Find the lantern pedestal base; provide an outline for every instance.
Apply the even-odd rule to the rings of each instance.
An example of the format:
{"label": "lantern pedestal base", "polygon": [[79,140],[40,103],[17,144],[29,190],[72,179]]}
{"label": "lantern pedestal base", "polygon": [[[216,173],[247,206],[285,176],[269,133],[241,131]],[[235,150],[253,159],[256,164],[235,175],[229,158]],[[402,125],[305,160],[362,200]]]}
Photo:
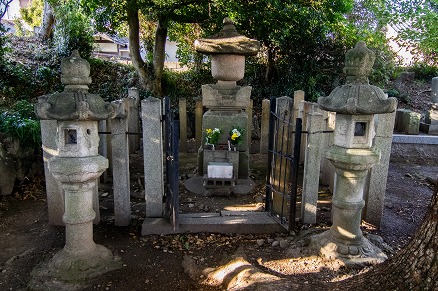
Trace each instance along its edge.
{"label": "lantern pedestal base", "polygon": [[55,279],[61,281],[76,281],[95,277],[108,272],[121,268],[122,264],[121,257],[113,256],[112,252],[105,247],[101,245],[96,244],[96,246],[92,251],[79,255],[71,253],[65,249],[63,249],[56,254],[54,256],[49,262],[42,263],[33,270],[31,274],[34,278],[44,282],[45,281]]}
{"label": "lantern pedestal base", "polygon": [[329,260],[338,259],[344,262],[348,266],[352,267],[356,266],[373,265],[381,263],[387,259],[387,257],[379,248],[375,246],[365,238],[361,237],[355,241],[351,240],[347,242],[338,239],[332,235],[331,230],[326,231],[326,232],[316,235],[311,238],[311,246],[319,250],[320,254]]}

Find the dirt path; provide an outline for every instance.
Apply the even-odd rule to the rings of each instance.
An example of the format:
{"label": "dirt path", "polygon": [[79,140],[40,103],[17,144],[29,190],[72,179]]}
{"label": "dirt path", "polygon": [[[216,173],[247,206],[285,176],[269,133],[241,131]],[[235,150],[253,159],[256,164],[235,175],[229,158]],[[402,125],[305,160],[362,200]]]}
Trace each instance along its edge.
{"label": "dirt path", "polygon": [[[313,232],[322,231],[326,225],[322,224],[310,229],[303,228],[296,236],[274,235],[223,235],[206,233],[140,237],[142,201],[133,199],[135,207],[134,216],[129,227],[114,227],[111,201],[108,197],[102,203],[102,222],[95,227],[95,241],[106,246],[122,258],[125,267],[79,285],[81,290],[223,290],[229,287],[241,287],[250,286],[256,282],[283,281],[285,289],[295,286],[305,286],[307,282],[324,282],[334,280],[341,280],[355,274],[360,271],[346,268],[335,262],[327,262],[307,251],[303,246],[302,239]],[[47,225],[47,207],[41,181],[37,181],[15,195],[0,198],[0,234],[0,290],[25,290],[30,278],[30,272],[38,263],[53,256],[64,245],[64,228]],[[426,177],[436,175],[438,171],[438,161],[408,161],[398,160],[390,164],[387,192],[383,222],[380,230],[363,228],[367,234],[376,234],[382,237],[391,248],[398,249],[406,243],[421,221],[432,194],[431,184],[426,181]],[[263,166],[253,172],[259,183],[263,183]],[[255,202],[255,194],[245,198],[248,203]],[[327,219],[327,211],[322,211]]]}

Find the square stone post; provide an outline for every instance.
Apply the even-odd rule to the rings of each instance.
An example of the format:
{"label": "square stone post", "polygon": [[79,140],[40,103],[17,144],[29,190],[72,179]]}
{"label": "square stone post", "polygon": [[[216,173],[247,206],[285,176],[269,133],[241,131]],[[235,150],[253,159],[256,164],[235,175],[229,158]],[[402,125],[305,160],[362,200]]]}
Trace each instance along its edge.
{"label": "square stone post", "polygon": [[386,188],[392,142],[393,130],[396,112],[377,115],[377,122],[376,133],[373,144],[378,152],[380,152],[381,156],[380,162],[371,169],[368,175],[367,185],[365,187],[364,195],[365,197],[364,220],[369,223],[379,228],[380,226],[383,213],[385,192]]}
{"label": "square stone post", "polygon": [[187,102],[185,98],[181,98],[179,101],[179,108],[180,136],[180,152],[185,153],[187,152]]}
{"label": "square stone post", "polygon": [[320,170],[321,152],[322,154],[321,147],[323,139],[323,114],[311,112],[307,114],[307,150],[305,151],[304,170],[304,176],[301,207],[301,219],[304,224],[312,224],[316,223],[317,206],[319,183]]}
{"label": "square stone post", "polygon": [[204,142],[202,139],[203,134],[202,133],[202,125],[203,109],[203,105],[201,100],[196,100],[195,111],[195,136],[196,148],[199,149]]}
{"label": "square stone post", "polygon": [[128,132],[133,134],[128,135],[129,147],[129,153],[134,153],[139,149],[140,141],[140,136],[135,133],[139,133],[140,129],[139,122],[139,99],[140,101],[138,89],[134,87],[128,89],[128,104],[129,108],[128,123]]}
{"label": "square stone post", "polygon": [[146,212],[146,217],[163,217],[164,212],[163,203],[164,188],[163,171],[163,152],[162,129],[161,121],[162,115],[162,109],[161,100],[151,97],[141,101],[141,111],[143,130],[143,142],[144,164],[144,177]]}
{"label": "square stone post", "polygon": [[49,224],[56,225],[64,225],[62,218],[64,211],[64,192],[60,187],[57,180],[53,176],[48,169],[48,161],[51,157],[56,156],[59,154],[55,138],[57,133],[57,120],[40,120],[41,128],[41,134],[43,154],[44,168],[48,210]]}
{"label": "square stone post", "polygon": [[263,99],[262,102],[262,112],[261,125],[260,146],[260,153],[265,154],[269,153],[268,152],[269,130],[270,107],[270,100],[268,99]]}
{"label": "square stone post", "polygon": [[131,216],[130,193],[129,155],[128,136],[127,134],[128,126],[127,114],[129,111],[128,99],[112,102],[118,107],[117,110],[118,114],[115,118],[111,120],[112,130],[112,153],[113,175],[114,208],[115,225],[120,226],[125,226],[129,225]]}

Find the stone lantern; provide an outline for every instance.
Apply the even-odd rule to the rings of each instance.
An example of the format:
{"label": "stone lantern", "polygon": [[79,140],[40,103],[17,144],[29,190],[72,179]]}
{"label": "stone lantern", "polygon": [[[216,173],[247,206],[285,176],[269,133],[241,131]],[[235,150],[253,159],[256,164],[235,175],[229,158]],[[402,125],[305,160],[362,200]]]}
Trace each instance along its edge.
{"label": "stone lantern", "polygon": [[66,228],[66,240],[64,248],[55,255],[46,266],[37,267],[32,274],[38,276],[53,277],[63,280],[75,280],[92,277],[111,270],[121,267],[121,260],[114,257],[111,251],[93,241],[93,220],[95,216],[92,203],[93,199],[93,190],[96,184],[96,180],[108,166],[108,160],[98,154],[98,120],[106,119],[114,117],[115,109],[112,104],[104,102],[99,95],[88,93],[88,86],[91,82],[89,63],[80,57],[78,51],[73,51],[71,56],[62,60],[61,65],[61,80],[65,87],[63,92],[44,96],[36,107],[36,113],[39,118],[57,120],[57,139],[58,155],[51,158],[48,162],[49,170],[65,192],[65,210],[63,218]]}
{"label": "stone lantern", "polygon": [[[211,55],[211,66],[212,76],[217,80],[217,84],[207,84],[202,86],[202,104],[209,110],[203,115],[202,128],[204,142],[206,138],[206,129],[212,129],[217,128],[221,130],[222,134],[214,151],[201,147],[199,153],[198,172],[212,178],[222,178],[221,173],[224,179],[232,177],[234,181],[248,178],[249,164],[249,148],[247,135],[251,134],[248,130],[248,117],[245,111],[250,104],[251,86],[237,86],[236,82],[244,77],[245,63],[245,56],[256,55],[260,46],[259,42],[241,35],[237,32],[233,22],[228,17],[223,20],[224,25],[222,30],[213,36],[195,41],[195,48],[197,52]],[[229,132],[234,128],[239,128],[245,130],[241,143],[236,148],[236,153],[228,146]],[[210,177],[209,170],[213,173],[219,173],[219,175]]]}
{"label": "stone lantern", "polygon": [[332,216],[333,224],[329,230],[312,238],[313,242],[324,256],[332,259],[337,258],[351,264],[360,263],[376,263],[385,260],[386,256],[376,247],[369,242],[363,235],[360,229],[362,208],[364,207],[363,192],[365,180],[368,170],[380,161],[380,153],[371,145],[374,134],[374,114],[379,114],[393,112],[396,108],[397,102],[395,98],[389,98],[380,88],[370,85],[368,80],[375,58],[374,53],[366,47],[365,42],[358,42],[355,47],[347,52],[345,59],[346,65],[344,72],[347,76],[346,84],[334,89],[328,97],[319,98],[318,103],[323,110],[336,112],[336,123],[334,133],[334,144],[328,150],[325,157],[333,163],[336,173],[335,184],[332,202]]}

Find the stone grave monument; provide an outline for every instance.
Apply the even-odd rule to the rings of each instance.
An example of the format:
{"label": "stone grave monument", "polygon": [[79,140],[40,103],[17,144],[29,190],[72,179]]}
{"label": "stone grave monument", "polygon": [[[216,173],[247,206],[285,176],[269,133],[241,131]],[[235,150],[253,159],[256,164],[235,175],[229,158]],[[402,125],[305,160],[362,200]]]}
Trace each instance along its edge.
{"label": "stone grave monument", "polygon": [[438,77],[434,77],[433,79],[432,77],[431,96],[431,100],[432,104],[429,111],[427,111],[425,117],[424,122],[420,122],[420,131],[430,134],[434,135],[438,135]]}
{"label": "stone grave monument", "polygon": [[91,82],[89,63],[80,57],[78,51],[73,51],[71,56],[62,60],[61,65],[61,80],[65,87],[63,92],[49,95],[36,105],[36,114],[42,120],[57,120],[57,132],[56,141],[59,154],[51,158],[48,163],[49,170],[65,192],[65,211],[63,217],[65,225],[65,246],[47,263],[39,264],[31,274],[41,280],[53,278],[63,281],[79,280],[96,276],[121,267],[121,260],[113,256],[112,252],[105,247],[94,242],[93,237],[93,221],[95,214],[93,207],[93,190],[97,179],[108,166],[108,160],[98,154],[98,121],[114,117],[115,109],[113,105],[105,102],[99,95],[88,93],[88,86]]}
{"label": "stone grave monument", "polygon": [[202,124],[203,144],[199,150],[198,173],[204,176],[203,186],[207,188],[216,188],[233,187],[241,179],[248,179],[249,165],[249,147],[247,135],[248,121],[248,116],[245,111],[250,104],[251,86],[238,86],[235,82],[244,78],[245,62],[245,56],[256,55],[260,46],[259,42],[241,35],[237,32],[233,22],[229,18],[225,18],[223,29],[218,33],[208,38],[195,40],[195,51],[210,55],[212,60],[211,66],[212,76],[217,80],[217,84],[207,84],[202,86],[202,103],[208,110],[203,116]]}
{"label": "stone grave monument", "polygon": [[326,157],[334,165],[336,174],[334,191],[332,201],[332,227],[327,231],[312,237],[312,245],[318,248],[321,254],[328,258],[343,260],[346,264],[377,263],[386,259],[386,255],[379,249],[370,243],[363,235],[360,229],[361,221],[361,214],[364,203],[363,195],[365,179],[369,169],[379,162],[380,154],[372,145],[372,139],[374,135],[374,115],[392,112],[396,109],[397,102],[395,98],[388,98],[380,88],[370,85],[368,80],[375,58],[374,53],[366,47],[365,42],[358,42],[355,47],[347,52],[345,59],[346,64],[344,71],[347,76],[346,84],[334,89],[328,97],[321,97],[318,101],[320,108],[327,111],[336,112],[336,121],[334,133],[334,144],[327,150]]}

